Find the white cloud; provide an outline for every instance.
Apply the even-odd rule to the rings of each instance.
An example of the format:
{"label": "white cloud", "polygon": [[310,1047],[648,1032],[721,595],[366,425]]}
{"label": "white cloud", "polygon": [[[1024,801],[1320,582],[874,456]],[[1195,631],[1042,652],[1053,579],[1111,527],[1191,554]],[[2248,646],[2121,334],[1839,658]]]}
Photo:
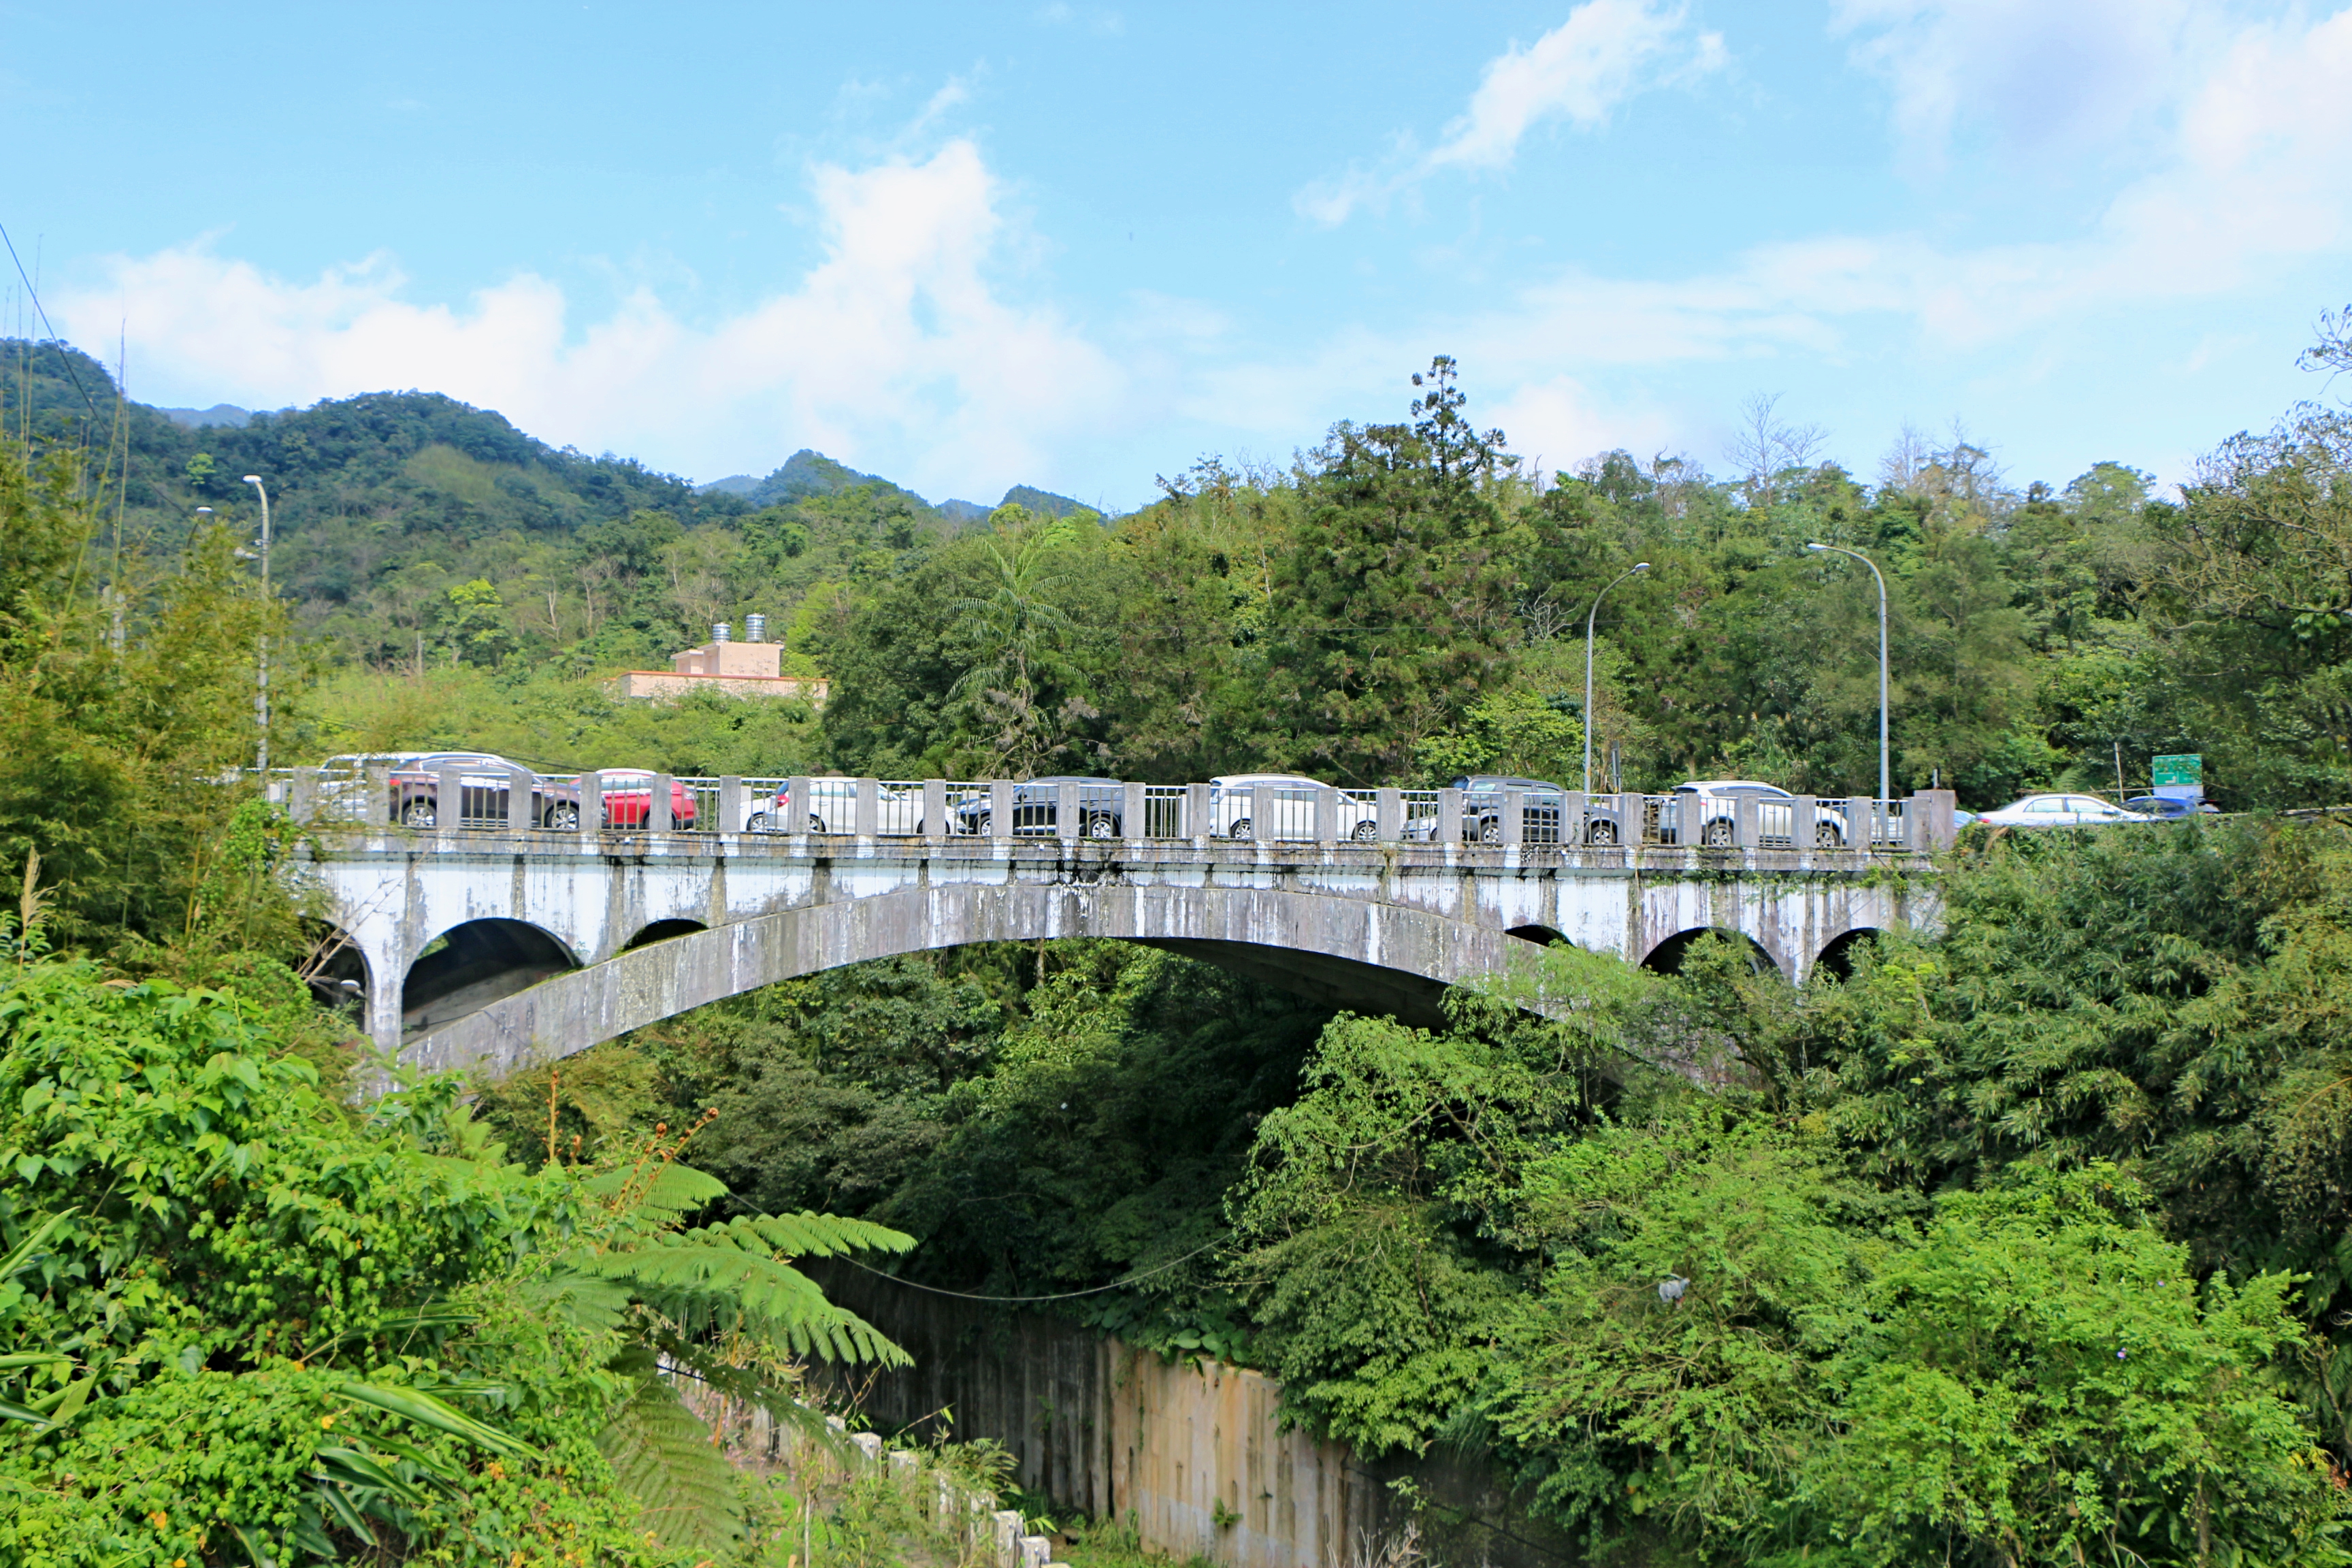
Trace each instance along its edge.
{"label": "white cloud", "polygon": [[958,139],[922,161],[900,158],[860,169],[819,165],[810,182],[827,244],[818,266],[741,313],[706,327],[690,324],[648,288],[630,293],[600,320],[579,323],[562,289],[529,273],[476,293],[464,308],[411,302],[394,261],[381,254],[305,282],[278,279],[216,253],[209,241],[109,263],[110,285],[61,300],[58,319],[85,342],[112,337],[116,321],[127,321],[134,375],[188,397],[272,406],[388,388],[431,388],[503,413],[530,433],[591,450],[616,449],[700,479],[774,463],[802,444],[945,493],[1035,480],[1058,445],[1120,420],[1129,395],[1128,377],[1108,355],[1051,310],[1011,302],[992,281],[986,264],[1006,237],[998,186],[975,146]]}
{"label": "white cloud", "polygon": [[[1563,119],[1583,131],[1603,126],[1613,110],[1645,86],[1645,72],[1679,43],[1685,19],[1685,5],[1662,5],[1654,0],[1588,0],[1561,25],[1523,49],[1516,45],[1488,63],[1463,116],[1446,127],[1444,137],[1424,161],[1428,167],[1499,168],[1509,164],[1527,132],[1549,119]],[[1707,70],[1723,58],[1720,35],[1706,34],[1699,37],[1690,68]]]}
{"label": "white cloud", "polygon": [[1492,170],[1509,166],[1528,132],[1558,119],[1587,132],[1605,125],[1615,108],[1648,87],[1711,72],[1727,59],[1721,36],[1711,32],[1688,37],[1686,5],[1658,0],[1586,0],[1560,25],[1524,48],[1516,43],[1486,65],[1464,112],[1445,127],[1435,148],[1416,155],[1410,139],[1401,139],[1396,153],[1380,168],[1353,167],[1337,177],[1310,184],[1293,198],[1296,210],[1319,223],[1337,226],[1360,206],[1375,205],[1444,169]]}
{"label": "white cloud", "polygon": [[1832,31],[1852,37],[1853,61],[1885,80],[1892,91],[1890,115],[1906,162],[1919,170],[1940,168],[1962,132],[1979,128],[2012,152],[2034,154],[2128,150],[2135,142],[2152,141],[2153,123],[2189,81],[2226,20],[2215,7],[2178,0],[1835,0]]}

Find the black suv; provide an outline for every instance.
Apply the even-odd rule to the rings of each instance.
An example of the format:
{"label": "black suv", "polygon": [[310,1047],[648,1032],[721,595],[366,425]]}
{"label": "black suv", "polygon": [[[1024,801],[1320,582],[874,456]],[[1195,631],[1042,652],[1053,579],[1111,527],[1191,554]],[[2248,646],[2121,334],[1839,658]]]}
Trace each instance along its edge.
{"label": "black suv", "polygon": [[[1013,834],[1019,837],[1051,836],[1058,831],[1059,786],[1065,783],[1079,784],[1080,820],[1079,836],[1094,839],[1116,839],[1122,836],[1123,785],[1119,780],[1074,775],[1057,775],[1020,782],[1013,786]],[[959,834],[987,837],[992,831],[992,804],[988,791],[976,791],[957,805],[953,813],[954,829]]]}

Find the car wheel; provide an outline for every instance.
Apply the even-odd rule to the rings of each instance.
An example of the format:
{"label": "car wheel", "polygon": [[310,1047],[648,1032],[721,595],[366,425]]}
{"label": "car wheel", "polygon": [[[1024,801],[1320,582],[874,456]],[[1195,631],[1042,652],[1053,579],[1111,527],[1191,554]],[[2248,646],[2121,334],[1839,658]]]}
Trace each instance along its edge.
{"label": "car wheel", "polygon": [[1503,829],[1498,819],[1487,818],[1479,823],[1476,836],[1477,841],[1483,845],[1498,846],[1503,842]]}
{"label": "car wheel", "polygon": [[1815,839],[1818,847],[1832,849],[1843,847],[1843,836],[1833,823],[1822,822],[1816,826]]}
{"label": "car wheel", "polygon": [[1249,839],[1252,836],[1253,822],[1248,818],[1241,818],[1229,826],[1226,836],[1230,839]]}
{"label": "car wheel", "polygon": [[1587,832],[1587,843],[1596,847],[1615,847],[1619,841],[1617,826],[1613,822],[1603,820],[1590,823]]}
{"label": "car wheel", "polygon": [[434,801],[428,798],[419,797],[411,800],[403,805],[400,816],[401,825],[411,829],[424,830],[435,827],[436,824],[436,813]]}
{"label": "car wheel", "polygon": [[1379,840],[1379,823],[1374,820],[1366,820],[1359,823],[1352,831],[1351,837],[1356,843],[1371,843]]}
{"label": "car wheel", "polygon": [[828,830],[823,819],[812,812],[809,817],[808,832],[816,835],[825,835]]}
{"label": "car wheel", "polygon": [[541,819],[541,826],[551,831],[576,831],[579,826],[579,807],[574,804],[564,802],[551,803],[545,809]]}
{"label": "car wheel", "polygon": [[772,820],[767,811],[754,812],[747,818],[744,831],[761,834],[770,832]]}
{"label": "car wheel", "polygon": [[1118,819],[1107,815],[1096,815],[1085,819],[1085,837],[1097,840],[1110,840],[1119,837],[1119,826]]}
{"label": "car wheel", "polygon": [[1702,844],[1711,847],[1727,847],[1732,846],[1735,837],[1735,826],[1731,820],[1725,818],[1717,818],[1706,823],[1702,831]]}

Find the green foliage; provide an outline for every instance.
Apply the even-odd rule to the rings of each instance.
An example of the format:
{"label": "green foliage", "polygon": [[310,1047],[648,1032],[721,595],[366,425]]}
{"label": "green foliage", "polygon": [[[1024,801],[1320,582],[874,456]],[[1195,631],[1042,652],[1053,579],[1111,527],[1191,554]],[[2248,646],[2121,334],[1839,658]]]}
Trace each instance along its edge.
{"label": "green foliage", "polygon": [[314,1075],[217,994],[104,979],[88,963],[36,963],[0,976],[0,1563],[92,1563],[152,1552],[209,1562],[430,1552],[450,1562],[669,1561],[676,1549],[739,1536],[743,1506],[732,1489],[714,1489],[708,1441],[655,1372],[656,1355],[731,1394],[797,1411],[772,1371],[794,1353],[871,1360],[897,1355],[870,1328],[825,1303],[788,1258],[908,1245],[883,1228],[815,1215],[689,1225],[688,1215],[724,1189],[676,1162],[682,1139],[660,1137],[599,1168],[548,1163],[528,1175],[456,1104],[454,1082],[432,1079],[383,1100],[364,1127],[317,1096]]}

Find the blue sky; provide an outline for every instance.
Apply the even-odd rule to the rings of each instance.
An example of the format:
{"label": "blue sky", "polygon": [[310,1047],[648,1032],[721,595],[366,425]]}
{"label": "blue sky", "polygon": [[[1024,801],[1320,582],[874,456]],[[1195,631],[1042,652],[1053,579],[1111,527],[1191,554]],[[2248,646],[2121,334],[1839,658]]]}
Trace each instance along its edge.
{"label": "blue sky", "polygon": [[1591,1],[1543,5],[0,5],[0,131],[16,152],[0,211],[60,328],[154,403],[275,406],[395,386],[448,391],[555,443],[624,453],[698,479],[766,470],[805,444],[940,497],[989,500],[1020,481],[1125,508],[1205,453],[1282,462],[1339,418],[1395,418],[1431,353],[1456,355],[1477,416],[1554,469],[1611,447],[1685,454],[1721,470],[1743,400],[1761,392],[1865,476],[1906,421],[1941,440],[1958,418],[2022,484],[2117,458],[2180,480],[2203,449],[2324,389],[2293,364],[2318,311],[2352,295],[2352,9],[2153,0]]}

